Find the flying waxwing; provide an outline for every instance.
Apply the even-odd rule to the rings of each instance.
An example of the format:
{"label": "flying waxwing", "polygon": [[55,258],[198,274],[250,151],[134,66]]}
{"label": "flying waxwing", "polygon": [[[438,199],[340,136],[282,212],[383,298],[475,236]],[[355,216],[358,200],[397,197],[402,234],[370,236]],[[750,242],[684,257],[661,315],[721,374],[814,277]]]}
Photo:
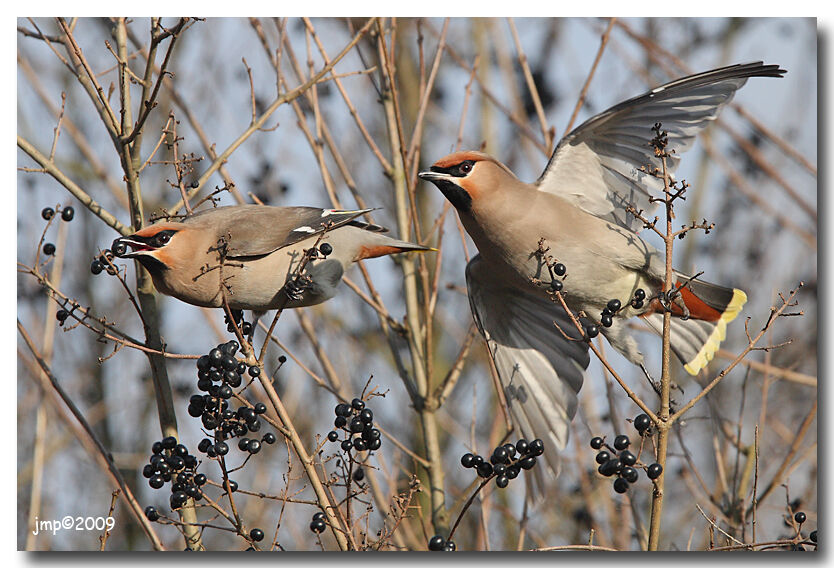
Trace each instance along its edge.
{"label": "flying waxwing", "polygon": [[[293,308],[321,303],[333,297],[345,270],[355,261],[406,251],[425,251],[433,249],[384,236],[384,227],[358,221],[357,217],[371,210],[348,211],[307,207],[280,207],[242,205],[214,208],[191,215],[181,222],[161,222],[153,224],[129,236],[116,239],[110,247],[117,256],[136,259],[148,270],[158,291],[193,305],[208,307],[222,307],[224,294],[231,309],[261,312],[278,308]],[[329,245],[331,252],[308,261],[302,273],[309,278],[307,285],[297,289],[289,284],[304,256],[304,251],[314,246],[321,235],[321,246]]]}
{"label": "flying waxwing", "polygon": [[[628,319],[638,315],[656,332],[661,335],[664,308],[657,299],[664,286],[665,256],[636,235],[645,224],[627,211],[629,205],[649,216],[655,205],[649,197],[662,195],[663,181],[641,171],[642,166],[662,167],[649,142],[654,136],[652,126],[659,121],[668,135],[667,171],[673,172],[679,161],[678,155],[692,145],[696,135],[710,123],[750,77],[780,77],[786,71],[760,62],[730,66],[679,79],[619,104],[586,121],[561,140],[539,179],[530,185],[519,180],[504,164],[481,152],[465,151],[444,157],[418,176],[435,184],[456,209],[462,223],[480,252],[466,266],[467,289],[474,320],[489,346],[515,424],[526,439],[543,438],[550,467],[558,473],[558,450],[564,449],[589,357],[588,345],[561,306],[550,299],[546,291],[556,277],[542,262],[538,241],[567,272],[561,292],[571,310],[599,322],[603,310],[614,311],[611,326],[600,329],[612,346],[645,371],[642,354],[625,326]],[[676,287],[686,283],[672,305],[671,348],[690,374],[696,374],[712,359],[725,335],[726,325],[736,317],[747,299],[744,291],[718,286],[675,272]],[[612,298],[620,301],[620,311],[607,306]]]}

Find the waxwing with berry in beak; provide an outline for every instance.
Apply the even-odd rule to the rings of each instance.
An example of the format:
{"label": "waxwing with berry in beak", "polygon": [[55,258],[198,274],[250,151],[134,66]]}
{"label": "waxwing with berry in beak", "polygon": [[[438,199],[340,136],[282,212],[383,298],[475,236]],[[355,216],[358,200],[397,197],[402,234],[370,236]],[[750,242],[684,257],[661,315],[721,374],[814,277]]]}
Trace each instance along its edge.
{"label": "waxwing with berry in beak", "polygon": [[[193,305],[207,307],[223,307],[224,298],[232,310],[252,310],[258,314],[271,309],[309,306],[323,302],[333,297],[344,273],[351,264],[360,260],[409,251],[426,251],[434,249],[385,236],[383,227],[362,222],[356,219],[371,210],[347,211],[306,207],[276,207],[251,205],[214,208],[191,215],[181,222],[161,222],[150,225],[129,236],[116,239],[111,248],[116,256],[137,259],[149,272],[158,291]],[[308,250],[318,242],[318,251],[305,263],[298,283],[293,277]]]}

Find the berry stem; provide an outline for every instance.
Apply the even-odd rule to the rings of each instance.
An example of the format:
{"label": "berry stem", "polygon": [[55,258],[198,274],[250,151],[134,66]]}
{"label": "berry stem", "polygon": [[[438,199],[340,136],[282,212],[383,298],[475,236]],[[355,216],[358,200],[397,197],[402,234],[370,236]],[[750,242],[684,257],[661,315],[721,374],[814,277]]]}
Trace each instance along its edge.
{"label": "berry stem", "polygon": [[[655,424],[658,430],[657,461],[665,472],[669,430],[671,426],[670,416],[671,358],[671,311],[667,309],[663,314],[661,387],[660,398],[660,409]],[[656,154],[661,159],[664,190],[664,199],[666,223],[666,233],[663,237],[665,245],[665,273],[664,292],[668,294],[674,287],[672,263],[673,254],[674,232],[672,227],[674,195],[671,191],[669,174],[667,170],[666,136],[659,123],[655,125],[656,136],[653,142]],[[648,547],[649,552],[658,550],[659,544],[665,474],[661,474],[654,482],[651,511]]]}

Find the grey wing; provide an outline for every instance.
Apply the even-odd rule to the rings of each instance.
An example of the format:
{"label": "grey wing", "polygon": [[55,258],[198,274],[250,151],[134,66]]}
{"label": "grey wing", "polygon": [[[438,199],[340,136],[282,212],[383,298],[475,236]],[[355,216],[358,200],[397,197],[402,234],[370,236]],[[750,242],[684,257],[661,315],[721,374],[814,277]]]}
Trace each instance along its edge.
{"label": "grey wing", "polygon": [[228,238],[228,257],[233,258],[265,255],[323,232],[347,224],[370,210],[338,210],[309,207],[275,207],[250,205],[214,209],[193,216],[194,222],[205,222],[210,214],[223,229],[222,234]]}
{"label": "grey wing", "polygon": [[545,445],[545,457],[553,472],[557,474],[559,467],[559,451],[566,447],[570,423],[576,412],[578,400],[577,395],[582,385],[584,372],[589,363],[588,347],[562,307],[547,299],[519,289],[504,287],[493,281],[491,272],[477,254],[467,266],[466,275],[470,305],[476,325],[486,340],[498,374],[515,425],[528,440],[541,438]]}
{"label": "grey wing", "polygon": [[648,143],[654,136],[651,127],[659,122],[668,134],[668,150],[674,150],[676,154],[667,160],[667,170],[673,173],[679,162],[679,154],[690,147],[698,133],[708,125],[732,99],[736,91],[746,83],[748,76],[779,77],[786,72],[775,65],[766,65],[757,62],[730,66],[682,78],[656,88],[649,92],[621,103],[588,120],[563,138],[558,145],[537,184],[540,190],[559,195],[587,212],[635,231],[643,224],[625,210],[630,205],[649,214],[656,206],[648,201],[651,194],[657,196],[662,192],[663,181],[639,171],[642,166],[661,168],[661,163]]}

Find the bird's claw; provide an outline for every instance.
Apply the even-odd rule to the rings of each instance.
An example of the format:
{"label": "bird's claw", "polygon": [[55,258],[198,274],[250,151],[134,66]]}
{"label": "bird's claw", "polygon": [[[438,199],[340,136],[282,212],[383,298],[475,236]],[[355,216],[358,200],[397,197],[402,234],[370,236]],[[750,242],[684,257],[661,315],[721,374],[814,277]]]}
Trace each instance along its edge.
{"label": "bird's claw", "polygon": [[291,280],[285,284],[285,293],[291,301],[300,301],[303,297],[304,293],[309,287],[309,282],[300,282],[297,280]]}

